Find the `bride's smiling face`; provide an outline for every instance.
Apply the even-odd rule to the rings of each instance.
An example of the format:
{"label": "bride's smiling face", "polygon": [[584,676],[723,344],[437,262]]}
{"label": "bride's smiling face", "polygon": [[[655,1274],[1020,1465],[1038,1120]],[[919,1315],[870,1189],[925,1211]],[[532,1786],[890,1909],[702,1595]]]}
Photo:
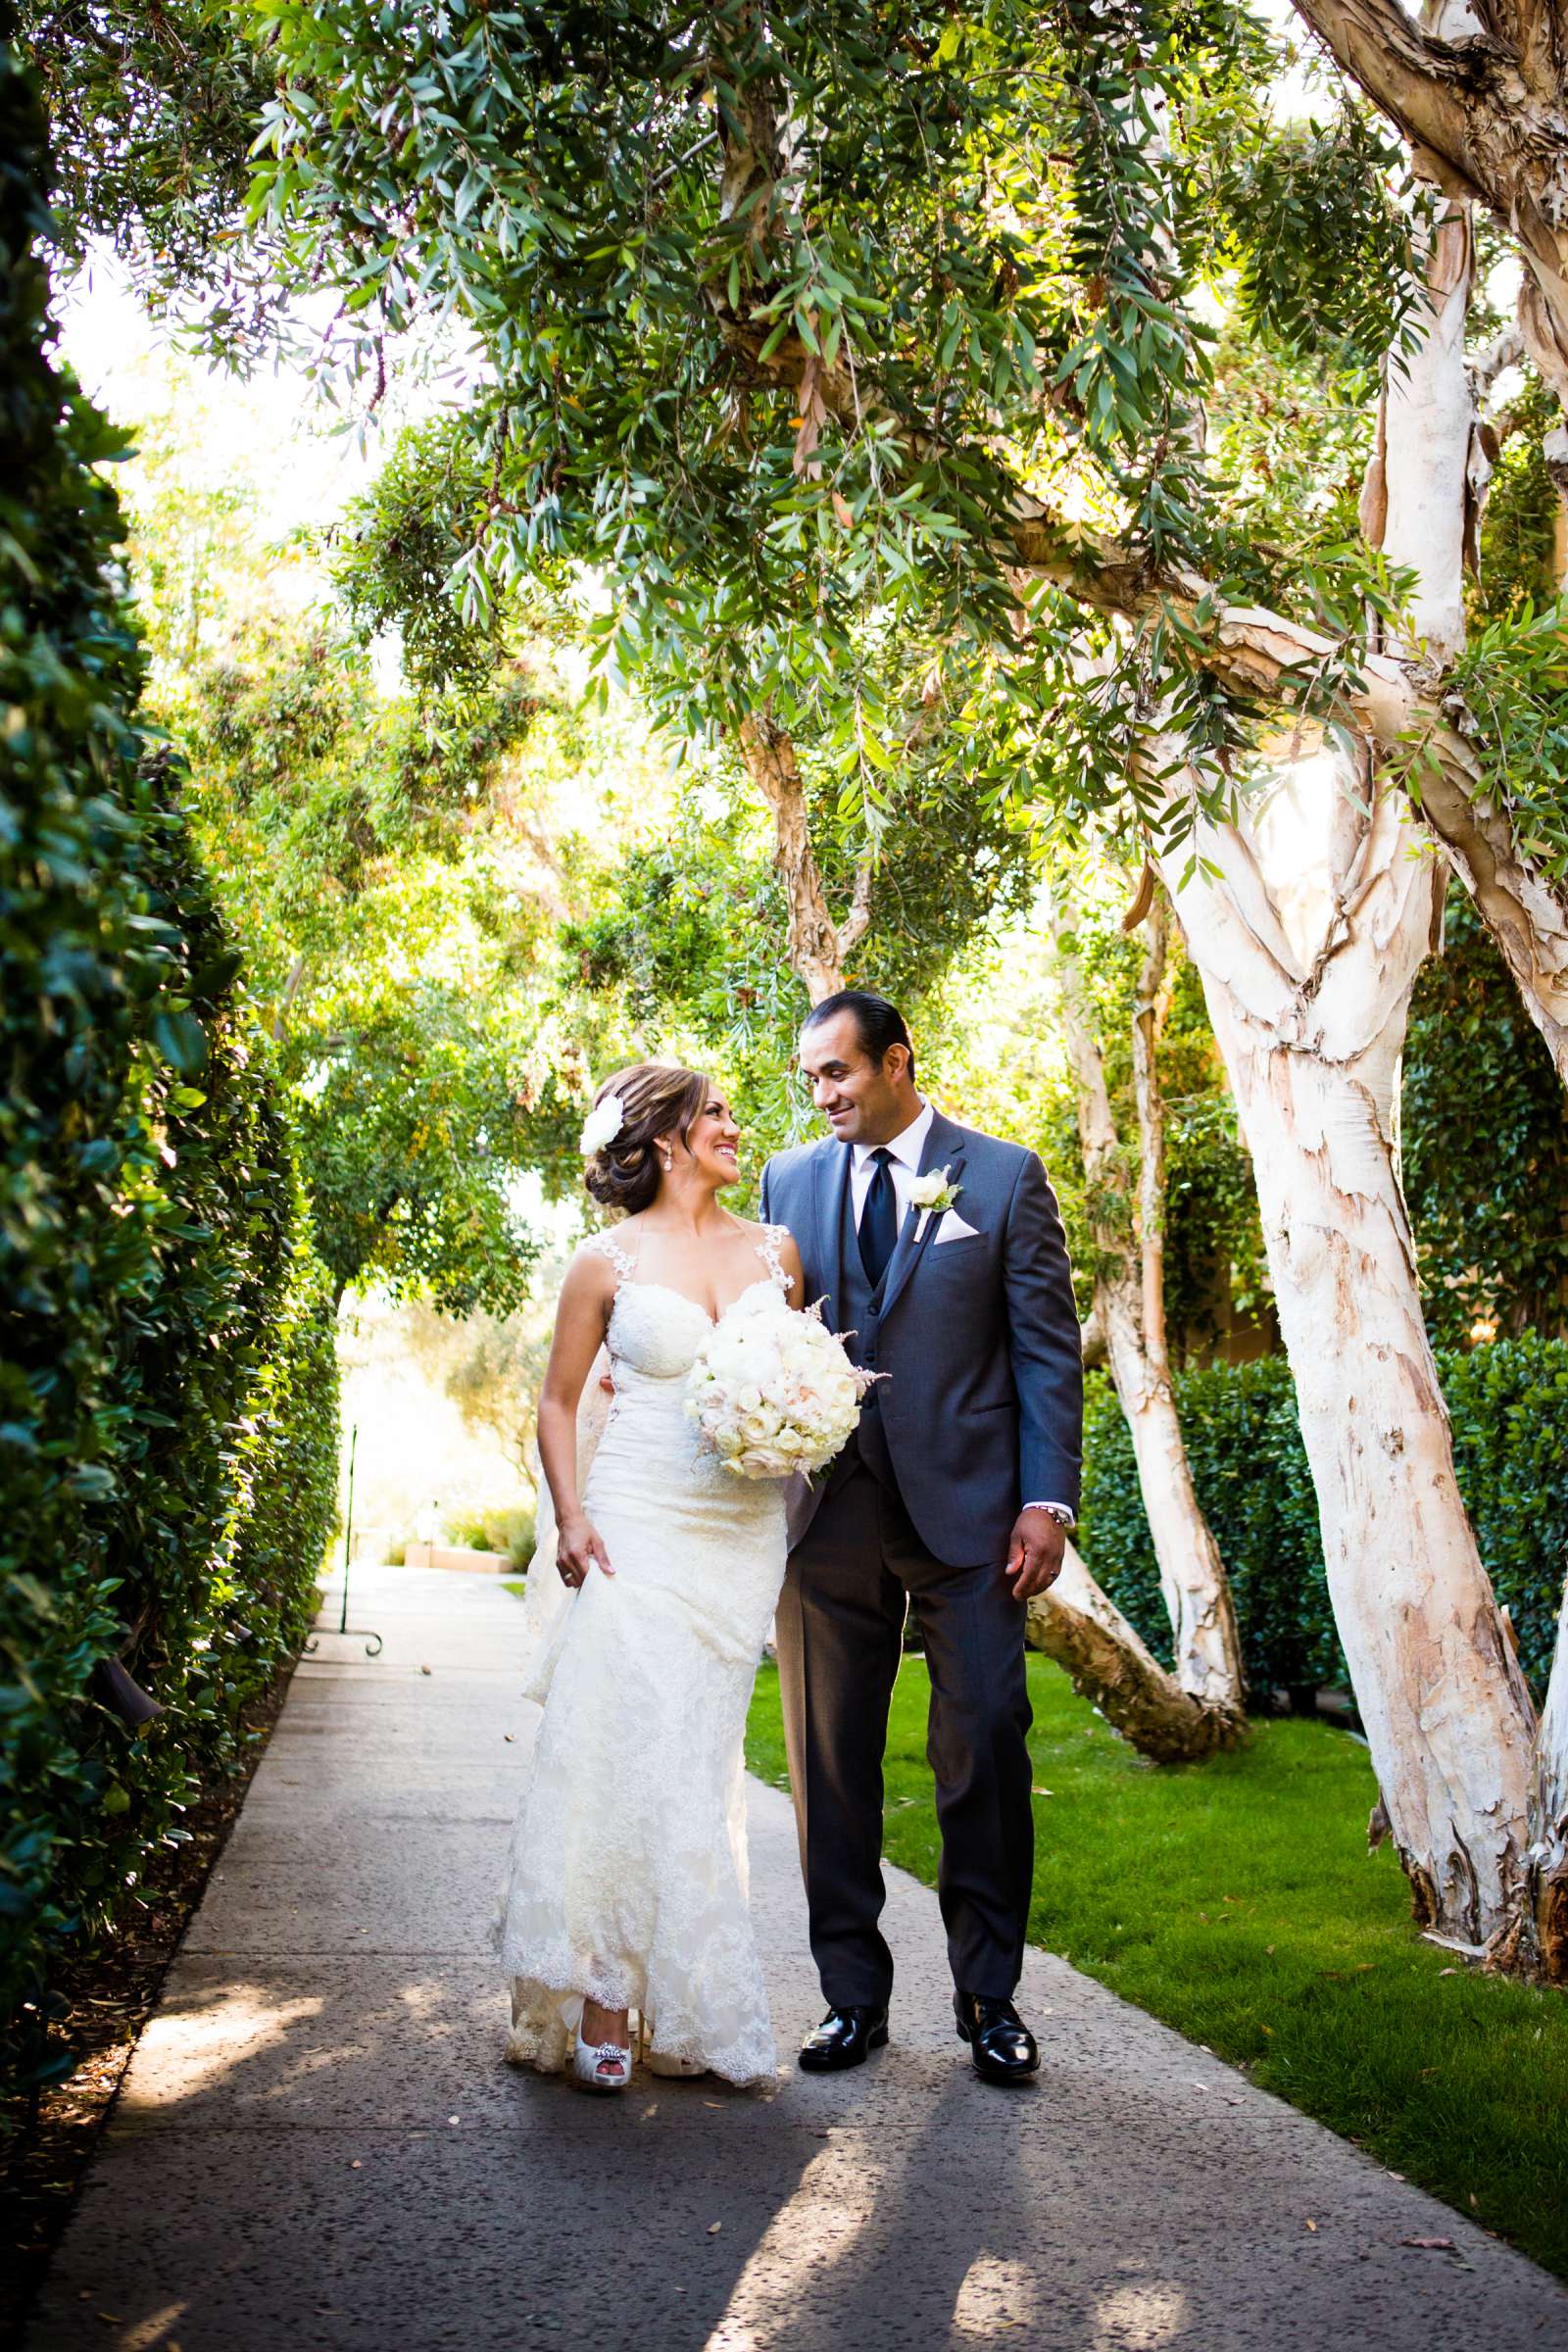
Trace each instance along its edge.
{"label": "bride's smiling face", "polygon": [[687,1137],[685,1166],[678,1140],[673,1147],[675,1170],[717,1188],[735,1184],[739,1177],[738,1152],[739,1126],[725,1101],[715,1093],[710,1096]]}

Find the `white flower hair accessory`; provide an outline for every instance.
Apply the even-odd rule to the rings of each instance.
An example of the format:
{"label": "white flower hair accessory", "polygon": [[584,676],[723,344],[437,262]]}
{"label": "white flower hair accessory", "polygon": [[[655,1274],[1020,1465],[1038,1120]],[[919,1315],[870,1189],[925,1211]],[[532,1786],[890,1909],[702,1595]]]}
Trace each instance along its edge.
{"label": "white flower hair accessory", "polygon": [[609,1146],[621,1131],[625,1120],[625,1108],[620,1095],[609,1094],[592,1108],[584,1122],[579,1139],[579,1149],[584,1158],[592,1158]]}
{"label": "white flower hair accessory", "polygon": [[948,1168],[944,1167],[916,1177],[910,1187],[910,1202],[919,1212],[914,1238],[917,1243],[923,1236],[927,1224],[932,1214],[944,1214],[954,1206],[962,1189],[952,1182]]}

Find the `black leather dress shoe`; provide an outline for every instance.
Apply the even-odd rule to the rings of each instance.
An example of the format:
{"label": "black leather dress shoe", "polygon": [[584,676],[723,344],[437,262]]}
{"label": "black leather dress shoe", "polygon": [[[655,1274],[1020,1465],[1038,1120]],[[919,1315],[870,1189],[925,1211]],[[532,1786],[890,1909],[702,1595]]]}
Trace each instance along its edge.
{"label": "black leather dress shoe", "polygon": [[862,2064],[870,2052],[888,2042],[888,2013],[885,2007],[855,2005],[831,2008],[821,2023],[808,2035],[799,2054],[802,2071],[818,2072],[840,2071]]}
{"label": "black leather dress shoe", "polygon": [[958,2037],[970,2046],[974,2071],[986,2082],[1006,2085],[1024,2082],[1038,2070],[1039,2056],[1035,2039],[1020,2019],[1011,2000],[957,1991],[954,1996]]}

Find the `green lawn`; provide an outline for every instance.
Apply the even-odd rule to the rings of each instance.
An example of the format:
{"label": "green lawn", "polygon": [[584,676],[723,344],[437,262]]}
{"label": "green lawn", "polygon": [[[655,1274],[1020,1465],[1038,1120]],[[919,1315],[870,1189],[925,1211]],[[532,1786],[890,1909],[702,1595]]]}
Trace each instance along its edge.
{"label": "green lawn", "polygon": [[[1564,2276],[1568,2276],[1568,1997],[1473,1974],[1414,1934],[1402,1875],[1389,1850],[1368,1856],[1363,1831],[1376,1791],[1365,1749],[1345,1733],[1302,1720],[1259,1723],[1246,1752],[1190,1768],[1149,1766],[1108,1730],[1053,1664],[1030,1658],[1038,1852],[1030,1936],[1211,2050]],[[924,1750],[928,1684],[922,1659],[907,1656],[896,1690],[889,1740],[885,1852],[927,1883],[935,1882],[937,1843]],[[775,1668],[763,1665],[749,1724],[749,1763],[761,1778],[787,1787]]]}

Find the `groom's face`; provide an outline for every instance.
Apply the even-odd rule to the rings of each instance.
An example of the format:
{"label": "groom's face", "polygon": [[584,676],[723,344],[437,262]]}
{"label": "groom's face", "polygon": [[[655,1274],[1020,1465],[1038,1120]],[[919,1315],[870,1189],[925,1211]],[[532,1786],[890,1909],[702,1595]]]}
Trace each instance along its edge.
{"label": "groom's face", "polygon": [[892,1046],[883,1061],[875,1061],[863,1048],[854,1014],[846,1010],[801,1032],[798,1053],[801,1069],[810,1087],[813,1103],[841,1143],[874,1145],[891,1140],[908,1125],[916,1104],[905,1048]]}

